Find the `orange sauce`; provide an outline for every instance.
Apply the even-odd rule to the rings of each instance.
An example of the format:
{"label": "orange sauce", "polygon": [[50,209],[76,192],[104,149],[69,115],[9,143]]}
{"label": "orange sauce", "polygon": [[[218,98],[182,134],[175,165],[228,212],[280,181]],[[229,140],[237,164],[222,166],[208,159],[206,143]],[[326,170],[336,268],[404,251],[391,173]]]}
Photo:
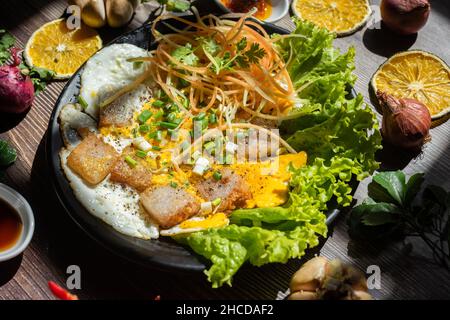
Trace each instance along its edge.
{"label": "orange sauce", "polygon": [[246,13],[250,11],[254,7],[258,8],[256,13],[255,17],[261,20],[264,20],[271,16],[272,10],[272,5],[271,0],[221,0],[224,6],[225,6],[230,10],[235,13]]}
{"label": "orange sauce", "polygon": [[19,239],[22,232],[22,222],[17,212],[11,206],[1,199],[0,200],[0,252],[5,251],[11,248],[16,244]]}

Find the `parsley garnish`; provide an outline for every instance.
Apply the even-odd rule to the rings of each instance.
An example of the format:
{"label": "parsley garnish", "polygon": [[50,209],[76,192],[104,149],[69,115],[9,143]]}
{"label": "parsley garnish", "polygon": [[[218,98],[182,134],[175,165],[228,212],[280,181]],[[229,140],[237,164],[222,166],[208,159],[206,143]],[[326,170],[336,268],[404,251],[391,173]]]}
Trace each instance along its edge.
{"label": "parsley garnish", "polygon": [[194,51],[195,51],[191,43],[188,43],[184,46],[180,47],[176,49],[171,53],[172,57],[186,65],[191,66],[195,66],[199,63],[199,58],[195,55]]}

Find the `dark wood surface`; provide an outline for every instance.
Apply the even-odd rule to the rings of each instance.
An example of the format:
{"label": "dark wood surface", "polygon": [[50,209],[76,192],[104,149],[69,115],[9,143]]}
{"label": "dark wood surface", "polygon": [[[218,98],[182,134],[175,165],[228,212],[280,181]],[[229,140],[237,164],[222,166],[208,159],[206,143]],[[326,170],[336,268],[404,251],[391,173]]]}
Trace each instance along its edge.
{"label": "dark wood surface", "polygon": [[[269,265],[261,268],[245,267],[236,275],[232,288],[211,289],[203,274],[175,273],[170,270],[156,270],[134,265],[101,247],[87,236],[72,222],[59,204],[49,184],[49,176],[45,156],[45,133],[53,106],[65,82],[54,82],[36,99],[32,108],[26,115],[15,119],[0,117],[0,137],[9,141],[18,149],[19,160],[7,170],[6,183],[22,193],[32,203],[37,223],[34,239],[23,255],[12,261],[0,264],[0,299],[53,299],[47,288],[47,281],[52,280],[65,284],[67,266],[80,265],[82,272],[82,289],[75,292],[81,299],[128,298],[152,299],[159,294],[164,299],[275,299],[277,292],[286,290],[291,276],[302,262],[294,260],[285,265]],[[329,258],[338,258],[355,265],[364,271],[371,265],[378,265],[382,270],[381,289],[371,291],[377,299],[405,299],[450,298],[450,274],[434,264],[427,249],[420,242],[414,241],[412,252],[406,253],[403,242],[381,247],[374,243],[354,242],[348,237],[345,216],[341,216],[330,236],[320,249],[310,252],[309,257],[319,253]],[[450,0],[434,0],[432,4],[432,12],[428,24],[417,36],[404,38],[394,37],[377,23],[376,14],[367,27],[348,37],[337,39],[336,45],[344,50],[350,46],[356,47],[356,72],[358,79],[355,90],[363,94],[369,104],[368,84],[372,74],[386,58],[396,52],[413,48],[421,49],[435,53],[450,64]],[[407,173],[426,172],[427,181],[450,189],[450,121],[432,130],[433,140],[419,157],[411,160],[398,150],[385,150],[380,156],[383,161],[383,168],[402,168]],[[0,0],[0,27],[8,29],[17,39],[17,45],[23,48],[33,31],[46,22],[61,16],[66,6],[66,0],[45,1],[41,0]],[[101,31],[105,43],[126,30],[139,26],[146,18],[145,9],[141,8],[133,21],[126,29]],[[359,202],[367,195],[367,181],[363,181],[356,192],[356,198]],[[288,28],[293,26],[287,17],[277,24]],[[371,1],[376,10],[380,1]]]}

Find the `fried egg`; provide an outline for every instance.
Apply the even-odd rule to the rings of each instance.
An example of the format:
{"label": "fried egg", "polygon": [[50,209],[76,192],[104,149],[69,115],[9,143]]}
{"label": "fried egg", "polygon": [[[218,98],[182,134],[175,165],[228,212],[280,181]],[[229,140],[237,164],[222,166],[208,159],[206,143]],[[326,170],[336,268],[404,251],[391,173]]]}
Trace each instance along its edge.
{"label": "fried egg", "polygon": [[146,63],[139,63],[127,61],[131,58],[149,56],[146,50],[130,44],[113,44],[103,49],[97,53],[87,61],[81,76],[81,83],[80,96],[87,105],[85,111],[94,118],[98,118],[98,107],[100,103],[118,90],[130,84],[140,75],[146,70]]}
{"label": "fried egg", "polygon": [[126,235],[143,239],[153,239],[158,238],[159,234],[158,227],[146,219],[146,214],[139,204],[139,194],[133,188],[120,184],[112,182],[107,179],[95,186],[89,186],[67,166],[67,161],[70,151],[66,149],[62,149],[60,153],[61,165],[66,176],[76,197],[89,212],[106,223],[110,225],[116,230]]}

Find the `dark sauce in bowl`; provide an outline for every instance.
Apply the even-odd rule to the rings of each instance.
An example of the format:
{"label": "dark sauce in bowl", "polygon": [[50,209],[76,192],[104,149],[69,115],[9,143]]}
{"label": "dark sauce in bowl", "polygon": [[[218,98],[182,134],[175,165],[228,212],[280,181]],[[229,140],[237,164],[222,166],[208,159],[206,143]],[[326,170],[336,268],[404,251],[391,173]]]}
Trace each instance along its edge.
{"label": "dark sauce in bowl", "polygon": [[226,7],[231,11],[235,13],[248,13],[254,6],[257,10],[255,17],[259,19],[264,20],[271,16],[272,8],[271,0],[221,0],[222,4]]}
{"label": "dark sauce in bowl", "polygon": [[0,253],[9,249],[13,247],[17,243],[20,238],[22,232],[23,226],[22,221],[19,215],[15,209],[10,206],[7,202],[0,198]]}

